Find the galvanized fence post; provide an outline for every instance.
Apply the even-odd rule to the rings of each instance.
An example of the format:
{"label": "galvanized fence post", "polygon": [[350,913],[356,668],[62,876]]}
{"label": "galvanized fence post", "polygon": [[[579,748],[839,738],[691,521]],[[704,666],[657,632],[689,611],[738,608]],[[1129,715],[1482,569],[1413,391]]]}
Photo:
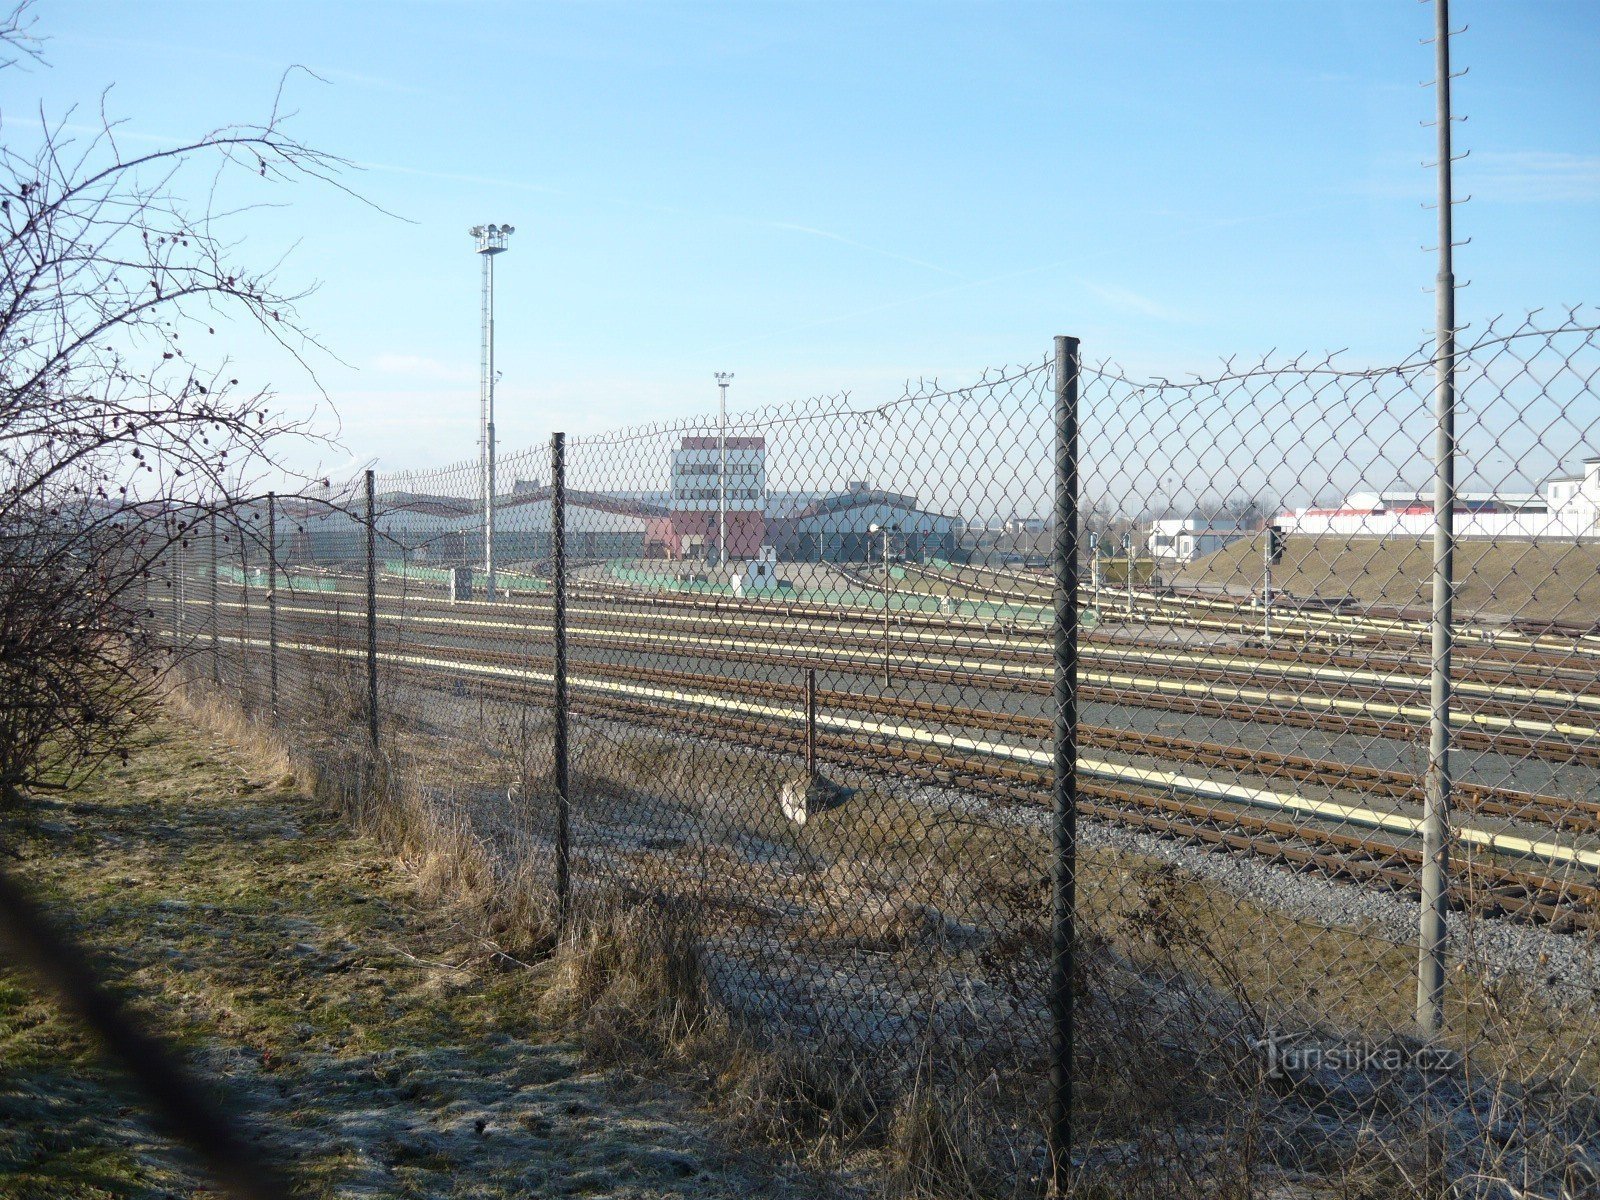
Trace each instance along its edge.
{"label": "galvanized fence post", "polygon": [[379,700],[378,696],[376,560],[374,471],[370,469],[365,471],[366,601],[366,653],[368,702],[367,709],[369,745],[375,759],[379,748]]}
{"label": "galvanized fence post", "polygon": [[176,657],[182,634],[182,534],[180,530],[177,538],[168,546],[169,558],[170,609],[173,640],[173,652]]}
{"label": "galvanized fence post", "polygon": [[805,677],[805,713],[806,717],[805,766],[808,786],[817,780],[817,748],[816,733],[817,711],[817,692],[816,671],[814,667],[807,667]]}
{"label": "galvanized fence post", "polygon": [[269,667],[269,704],[272,721],[276,724],[279,716],[279,700],[277,606],[276,596],[277,580],[276,531],[276,512],[275,493],[269,492],[267,498],[267,547],[268,567],[267,592]]}
{"label": "galvanized fence post", "polygon": [[248,533],[245,522],[242,518],[238,525],[241,576],[241,606],[238,630],[238,672],[237,685],[241,707],[248,711],[250,698],[248,656],[248,635],[250,619],[250,572],[248,554]]}
{"label": "galvanized fence post", "polygon": [[1448,0],[1435,0],[1435,35],[1437,111],[1439,269],[1436,280],[1435,395],[1436,435],[1431,637],[1429,748],[1424,801],[1416,1018],[1422,1033],[1432,1036],[1442,1027],[1446,969],[1449,849],[1448,823],[1452,796],[1450,715],[1453,636],[1453,574],[1455,482],[1455,284],[1452,254],[1451,131]]}
{"label": "galvanized fence post", "polygon": [[570,910],[570,822],[566,621],[565,472],[565,434],[557,431],[551,437],[551,521],[553,676],[553,749],[557,812],[556,849],[556,885],[559,925],[565,928]]}
{"label": "galvanized fence post", "polygon": [[1055,340],[1055,430],[1053,564],[1054,574],[1053,658],[1054,662],[1054,732],[1053,829],[1050,999],[1053,1039],[1050,1128],[1051,1186],[1055,1195],[1066,1195],[1070,1179],[1073,1125],[1074,967],[1076,864],[1077,664],[1078,546],[1078,465],[1079,340],[1059,335]]}
{"label": "galvanized fence post", "polygon": [[209,516],[208,528],[209,554],[209,582],[208,599],[210,630],[210,652],[212,684],[220,688],[220,638],[217,531],[216,513],[212,511]]}

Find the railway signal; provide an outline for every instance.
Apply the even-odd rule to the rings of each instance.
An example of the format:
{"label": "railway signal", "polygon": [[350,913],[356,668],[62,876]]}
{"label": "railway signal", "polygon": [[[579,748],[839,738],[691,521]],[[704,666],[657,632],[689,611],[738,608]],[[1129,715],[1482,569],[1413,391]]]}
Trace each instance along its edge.
{"label": "railway signal", "polygon": [[1127,531],[1122,534],[1121,541],[1125,564],[1127,596],[1127,619],[1131,623],[1134,613],[1134,568],[1133,551],[1134,539],[1131,531]]}
{"label": "railway signal", "polygon": [[1272,568],[1281,562],[1284,556],[1285,542],[1283,530],[1277,524],[1266,525],[1266,539],[1264,545],[1263,604],[1263,643],[1270,643],[1272,634],[1271,629],[1271,610],[1273,595]]}
{"label": "railway signal", "polygon": [[1267,541],[1266,556],[1268,565],[1276,565],[1282,562],[1285,551],[1285,536],[1282,528],[1276,525],[1268,525],[1267,530]]}

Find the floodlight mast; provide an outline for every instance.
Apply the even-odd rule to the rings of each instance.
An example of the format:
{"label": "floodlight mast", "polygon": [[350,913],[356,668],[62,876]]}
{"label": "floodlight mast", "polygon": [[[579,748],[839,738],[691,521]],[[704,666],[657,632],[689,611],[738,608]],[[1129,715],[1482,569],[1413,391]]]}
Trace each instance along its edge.
{"label": "floodlight mast", "polygon": [[469,231],[483,260],[481,307],[482,334],[480,370],[480,448],[485,594],[487,600],[495,600],[498,595],[494,541],[496,479],[494,405],[495,376],[494,357],[494,257],[508,249],[506,238],[515,231],[511,225],[475,225]]}
{"label": "floodlight mast", "polygon": [[727,414],[726,401],[727,389],[735,375],[731,372],[716,372],[715,376],[720,390],[719,415],[719,529],[718,545],[720,566],[726,567],[729,560],[727,549],[727,441],[726,436]]}

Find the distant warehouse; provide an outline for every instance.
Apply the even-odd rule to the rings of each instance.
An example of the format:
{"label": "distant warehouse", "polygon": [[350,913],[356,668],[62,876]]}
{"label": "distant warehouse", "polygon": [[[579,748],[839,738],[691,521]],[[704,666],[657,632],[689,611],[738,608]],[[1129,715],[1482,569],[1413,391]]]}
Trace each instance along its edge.
{"label": "distant warehouse", "polygon": [[[417,563],[472,563],[482,558],[482,515],[476,499],[409,493],[385,493],[375,498],[379,556],[407,556]],[[568,553],[577,558],[636,558],[644,555],[647,534],[666,509],[635,499],[570,489],[566,492],[565,527]],[[281,523],[279,537],[286,555],[306,561],[340,561],[364,554],[364,527],[357,512],[308,504],[294,521]],[[495,527],[497,552],[503,561],[538,560],[550,556],[552,508],[549,486],[520,486],[510,494],[498,497]]]}
{"label": "distant warehouse", "polygon": [[890,556],[914,559],[955,556],[958,519],[921,508],[915,496],[874,489],[858,481],[842,492],[810,498],[795,497],[785,515],[768,517],[768,537],[780,561],[811,562],[866,562],[881,558],[887,531]]}

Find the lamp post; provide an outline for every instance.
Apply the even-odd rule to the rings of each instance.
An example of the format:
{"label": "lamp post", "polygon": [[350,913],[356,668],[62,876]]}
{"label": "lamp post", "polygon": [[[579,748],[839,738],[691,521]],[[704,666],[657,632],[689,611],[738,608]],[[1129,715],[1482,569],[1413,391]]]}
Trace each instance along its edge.
{"label": "lamp post", "polygon": [[473,226],[469,231],[483,260],[481,304],[482,331],[480,375],[482,507],[485,584],[485,598],[491,601],[497,599],[497,586],[494,544],[495,493],[496,489],[494,403],[495,378],[494,357],[494,257],[507,249],[507,237],[515,231],[511,225],[490,225]]}
{"label": "lamp post", "polygon": [[719,505],[718,512],[718,548],[719,564],[726,569],[728,561],[727,546],[727,483],[727,442],[726,435],[727,413],[726,398],[728,386],[734,377],[733,372],[716,372],[715,376],[719,389],[719,463],[718,486]]}
{"label": "lamp post", "polygon": [[891,579],[889,563],[890,557],[890,538],[892,533],[899,530],[899,525],[875,523],[869,526],[869,533],[883,533],[883,550],[882,555],[883,569],[884,613],[884,682],[886,688],[890,686],[890,637],[891,633],[890,614],[890,593]]}

